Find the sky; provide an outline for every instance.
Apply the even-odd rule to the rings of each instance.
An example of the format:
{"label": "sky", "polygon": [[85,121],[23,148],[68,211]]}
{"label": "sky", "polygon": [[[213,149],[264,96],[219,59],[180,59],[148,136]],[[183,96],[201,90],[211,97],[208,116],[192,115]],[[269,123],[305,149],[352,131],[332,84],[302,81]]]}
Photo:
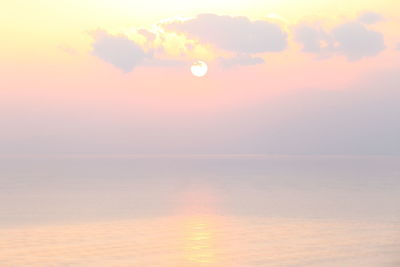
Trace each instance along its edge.
{"label": "sky", "polygon": [[[396,0],[349,0],[341,4],[332,0],[228,0],[214,1],[108,0],[59,0],[2,1],[0,13],[0,154],[267,154],[309,154],[400,155],[400,104],[400,2]],[[210,71],[200,79],[190,73],[191,64],[199,60],[206,62]]]}

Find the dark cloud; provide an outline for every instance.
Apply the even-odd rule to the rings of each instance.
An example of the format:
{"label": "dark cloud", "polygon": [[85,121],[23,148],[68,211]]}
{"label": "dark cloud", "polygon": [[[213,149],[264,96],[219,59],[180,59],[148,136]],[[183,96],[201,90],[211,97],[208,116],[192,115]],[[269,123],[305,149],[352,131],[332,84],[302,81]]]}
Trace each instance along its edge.
{"label": "dark cloud", "polygon": [[226,67],[231,67],[239,65],[241,66],[245,66],[261,64],[265,62],[263,58],[258,57],[254,57],[250,55],[246,54],[239,54],[235,56],[230,58],[221,58],[220,61],[221,64]]}
{"label": "dark cloud", "polygon": [[287,46],[287,35],[278,25],[265,21],[251,21],[245,17],[240,17],[222,16],[211,14],[202,14],[191,20],[180,22],[174,22],[163,25],[167,30],[185,34],[190,38],[194,38],[206,43],[214,45],[225,50],[232,51],[238,53],[251,54],[269,52],[278,52],[284,50]]}
{"label": "dark cloud", "polygon": [[137,66],[142,63],[147,56],[146,52],[137,44],[133,41],[124,36],[115,36],[111,35],[106,32],[102,31],[98,31],[93,34],[95,41],[93,44],[93,48],[92,53],[96,56],[105,61],[126,72],[130,72]]}
{"label": "dark cloud", "polygon": [[350,22],[338,26],[330,32],[328,32],[315,25],[299,25],[295,30],[295,39],[302,44],[304,52],[313,53],[320,55],[331,55],[335,53],[342,54],[350,60],[358,60],[367,57],[375,56],[385,49],[384,36],[379,32],[367,29],[363,24],[357,22]]}
{"label": "dark cloud", "polygon": [[365,24],[373,24],[378,22],[384,20],[384,18],[381,14],[373,12],[364,12],[358,19],[358,21]]}

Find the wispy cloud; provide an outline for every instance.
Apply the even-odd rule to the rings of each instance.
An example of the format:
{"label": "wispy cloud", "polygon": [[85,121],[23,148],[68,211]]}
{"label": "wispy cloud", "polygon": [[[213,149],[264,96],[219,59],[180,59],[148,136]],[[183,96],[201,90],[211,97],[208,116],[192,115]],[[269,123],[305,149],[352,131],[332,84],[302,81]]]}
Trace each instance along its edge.
{"label": "wispy cloud", "polygon": [[259,57],[255,57],[248,54],[237,54],[236,56],[228,58],[221,58],[220,61],[221,64],[226,67],[241,66],[246,66],[253,65],[262,64],[265,62],[263,58]]}

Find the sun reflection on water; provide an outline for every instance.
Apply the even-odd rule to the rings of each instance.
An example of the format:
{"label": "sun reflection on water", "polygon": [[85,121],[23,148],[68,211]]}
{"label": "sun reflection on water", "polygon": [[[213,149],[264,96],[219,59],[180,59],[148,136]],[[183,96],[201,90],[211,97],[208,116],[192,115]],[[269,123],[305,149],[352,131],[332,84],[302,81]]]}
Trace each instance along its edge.
{"label": "sun reflection on water", "polygon": [[[121,267],[144,266],[183,267],[204,267],[281,266],[382,266],[385,261],[397,259],[399,245],[397,224],[380,224],[343,221],[326,221],[307,219],[269,218],[226,216],[199,213],[197,214],[136,220],[125,220],[109,222],[92,222],[73,225],[52,225],[0,230],[0,242],[2,267],[49,266],[93,266],[106,267],[110,266]],[[332,261],[339,263],[336,265],[331,265]]]}
{"label": "sun reflection on water", "polygon": [[93,222],[83,222],[78,224],[33,226],[10,229],[0,229],[0,249],[1,267],[50,266],[72,266],[120,267],[143,266],[183,267],[301,266],[382,266],[382,262],[392,259],[397,260],[399,244],[399,224],[377,223],[358,221],[300,218],[277,218],[271,217],[227,215],[223,208],[224,200],[221,193],[209,185],[202,183],[186,188],[183,193],[176,196],[179,205],[172,216]]}
{"label": "sun reflection on water", "polygon": [[219,260],[217,259],[218,241],[218,236],[215,227],[216,223],[215,218],[207,215],[194,215],[185,218],[183,222],[183,233],[184,231],[183,240],[183,248],[185,260],[186,260],[192,263],[201,263],[204,265],[210,265],[215,263]]}

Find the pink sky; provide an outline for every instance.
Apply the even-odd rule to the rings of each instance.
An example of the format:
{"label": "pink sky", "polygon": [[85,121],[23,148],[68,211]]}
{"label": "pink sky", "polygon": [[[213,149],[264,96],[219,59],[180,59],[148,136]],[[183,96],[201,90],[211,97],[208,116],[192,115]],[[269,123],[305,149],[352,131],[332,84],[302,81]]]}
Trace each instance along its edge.
{"label": "pink sky", "polygon": [[[201,15],[203,10],[187,9],[187,18],[183,20],[174,18],[161,22],[156,20],[162,14],[154,15],[154,22],[138,17],[128,27],[125,20],[118,23],[117,16],[124,4],[118,2],[111,12],[115,19],[97,20],[95,26],[80,18],[70,25],[60,24],[60,30],[45,21],[55,18],[45,12],[43,21],[29,24],[29,20],[12,24],[16,31],[4,31],[5,48],[0,53],[0,72],[2,76],[0,96],[0,122],[2,126],[0,141],[5,153],[243,153],[289,153],[389,154],[398,153],[399,148],[395,138],[400,133],[394,118],[400,114],[400,110],[393,101],[399,96],[400,36],[397,32],[400,21],[393,13],[400,7],[391,1],[379,8],[376,1],[367,1],[368,10],[352,7],[357,1],[350,2],[347,12],[339,10],[334,14],[322,13],[318,17],[299,9],[299,13],[290,13],[284,3],[271,5],[271,13],[266,6],[263,18],[243,3],[243,15],[236,11],[222,16],[216,4],[207,15]],[[190,74],[190,65],[198,59],[207,62],[210,71],[202,79]],[[304,0],[304,5],[324,10],[318,1]],[[46,10],[52,6],[46,2],[43,6],[37,5],[37,9]],[[11,3],[8,8],[13,11],[19,6]],[[302,35],[304,28],[313,34]],[[75,5],[82,14],[84,6]],[[93,34],[98,28],[103,34]],[[68,20],[60,17],[59,22]]]}

